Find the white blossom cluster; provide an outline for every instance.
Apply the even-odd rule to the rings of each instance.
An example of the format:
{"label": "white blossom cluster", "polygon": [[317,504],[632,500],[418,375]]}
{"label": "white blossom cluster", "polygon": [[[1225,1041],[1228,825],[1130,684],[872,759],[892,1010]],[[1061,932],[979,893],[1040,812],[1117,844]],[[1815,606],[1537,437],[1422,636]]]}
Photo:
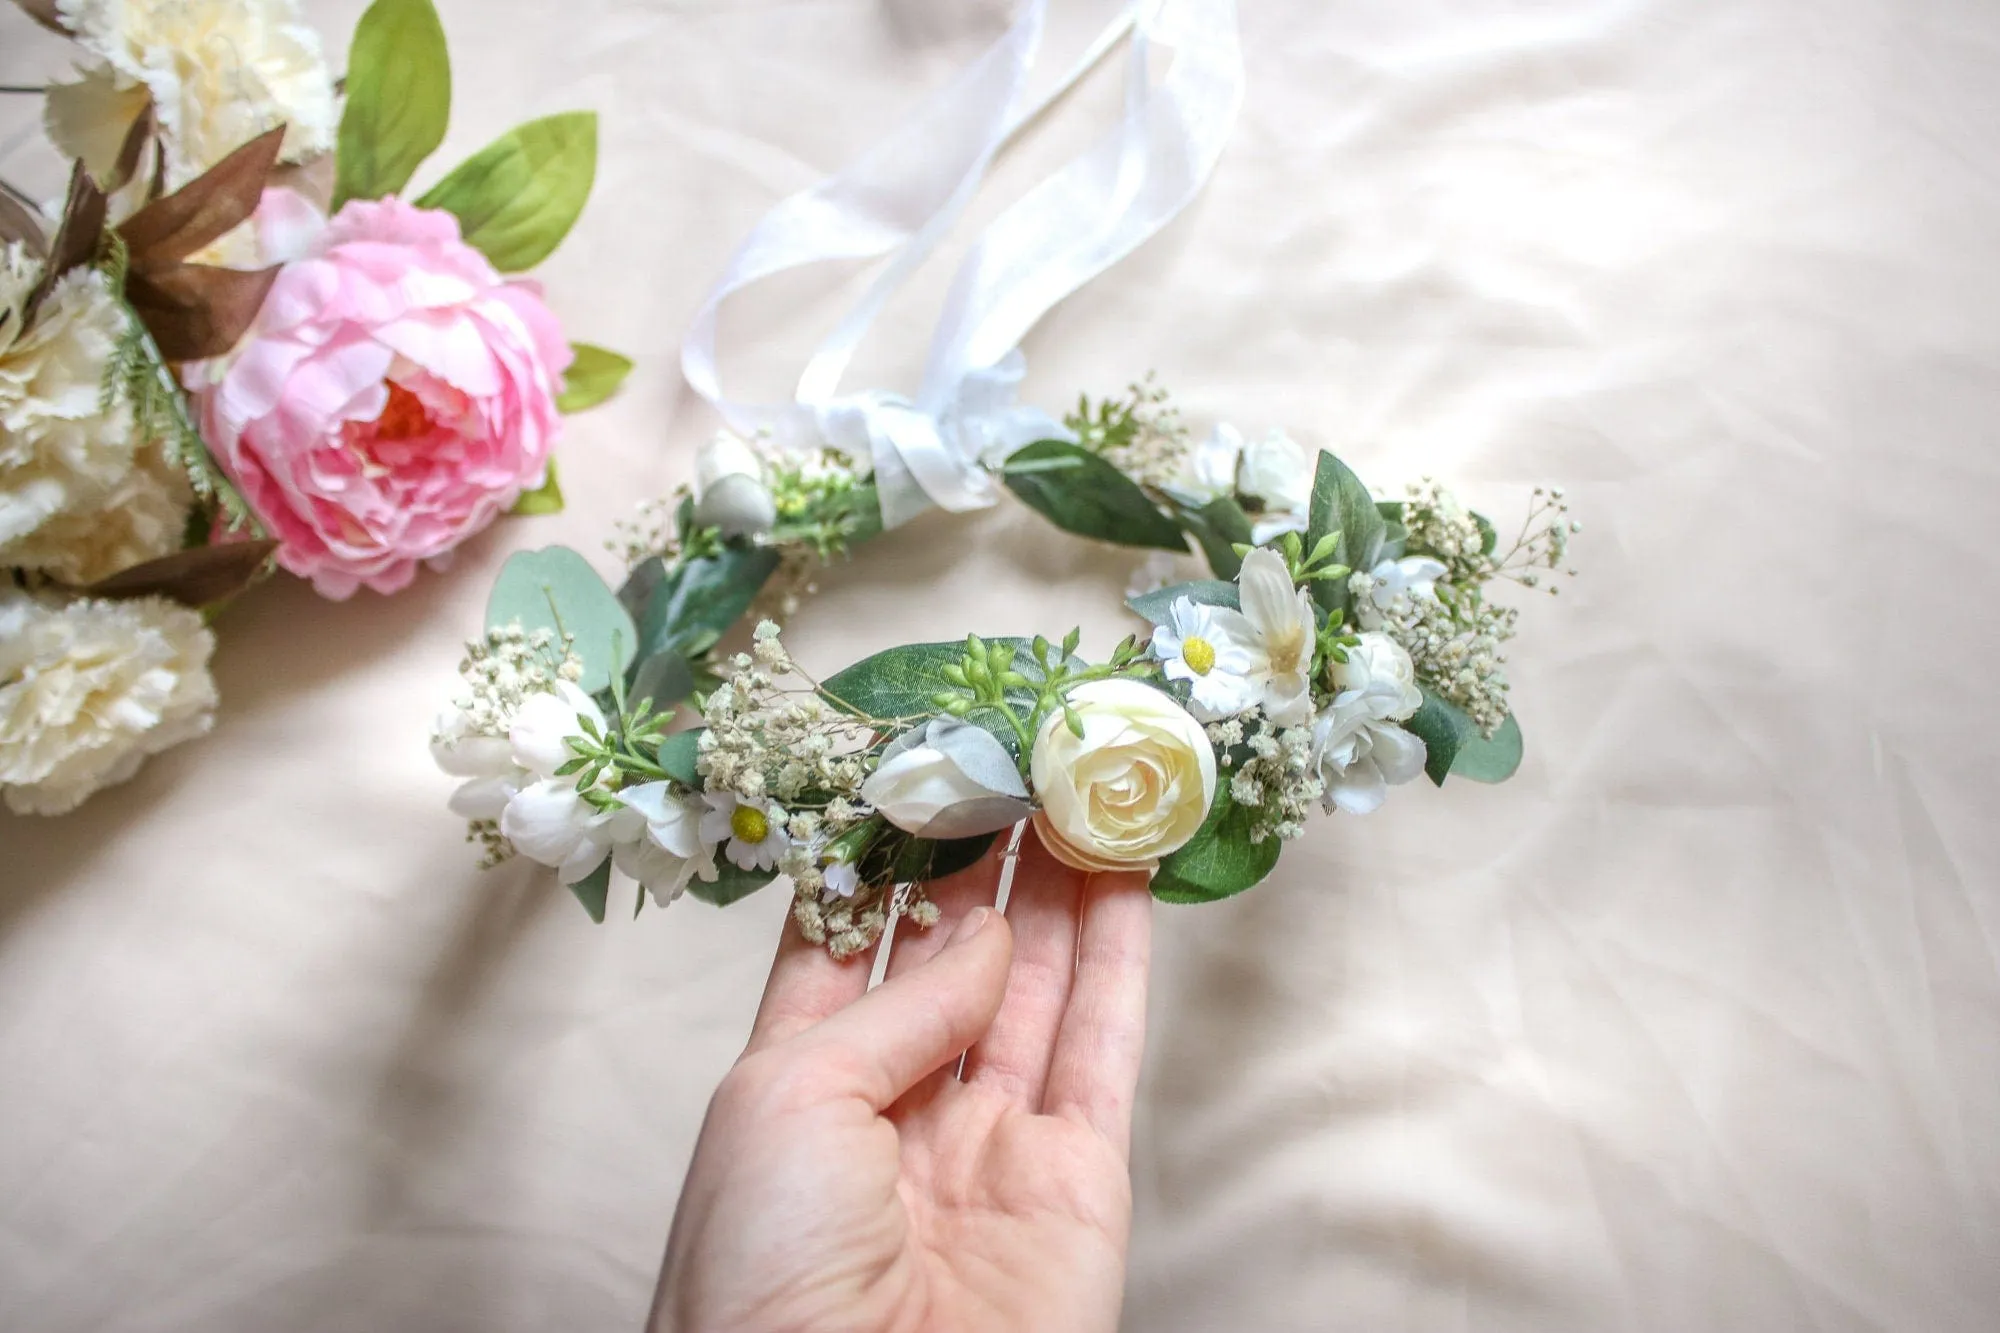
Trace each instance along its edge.
{"label": "white blossom cluster", "polygon": [[1219,747],[1223,764],[1229,766],[1238,747],[1247,747],[1249,754],[1236,768],[1230,780],[1232,800],[1255,813],[1252,841],[1261,842],[1272,835],[1287,841],[1303,836],[1305,820],[1323,800],[1326,790],[1311,726],[1275,727],[1256,711],[1243,717],[1208,726],[1208,735]]}

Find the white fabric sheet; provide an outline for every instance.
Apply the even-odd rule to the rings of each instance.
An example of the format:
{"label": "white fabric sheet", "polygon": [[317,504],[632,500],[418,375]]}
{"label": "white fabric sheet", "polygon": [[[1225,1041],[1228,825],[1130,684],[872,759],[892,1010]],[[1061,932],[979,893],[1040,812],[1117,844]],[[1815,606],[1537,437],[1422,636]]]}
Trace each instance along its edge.
{"label": "white fabric sheet", "polygon": [[[1986,1329],[2000,1322],[2000,827],[1994,818],[1994,610],[2000,576],[2000,11],[1987,0],[1248,0],[1246,116],[1209,194],[1164,236],[1057,312],[1029,341],[1028,399],[1053,408],[1156,368],[1196,419],[1280,426],[1341,451],[1377,484],[1435,471],[1493,513],[1514,511],[1534,482],[1564,480],[1586,522],[1575,585],[1531,607],[1513,656],[1531,757],[1510,786],[1401,791],[1379,815],[1319,824],[1266,887],[1212,909],[1164,909],[1135,1166],[1138,1211],[1126,1325],[1133,1330]],[[707,1096],[745,1032],[784,904],[774,895],[722,913],[692,903],[599,928],[523,868],[478,874],[423,749],[425,725],[504,554],[559,539],[590,549],[639,494],[668,490],[713,422],[674,377],[676,337],[738,237],[771,201],[841,163],[1000,29],[1003,0],[443,0],[459,73],[449,161],[526,114],[593,105],[605,114],[598,194],[543,277],[574,335],[636,354],[640,368],[617,403],[576,420],[562,450],[566,514],[505,524],[403,596],[326,605],[301,586],[264,587],[222,621],[220,727],[65,821],[0,820],[0,1326],[12,1330],[532,1330],[636,1325]],[[1116,603],[1129,562],[1010,510],[919,520],[829,576],[795,636],[817,667],[915,638],[1084,627],[1100,647],[1127,630]],[[734,309],[759,349],[731,377],[775,391],[852,288],[815,280]],[[1116,111],[1115,79],[1101,78],[997,173],[984,216],[1089,141]],[[852,380],[911,388],[954,246],[887,316]],[[0,171],[47,192],[59,177],[14,98],[0,99]],[[58,69],[60,44],[0,11],[0,82]],[[1054,50],[1080,50],[1102,6],[1056,3]],[[360,0],[308,5],[340,51]]]}

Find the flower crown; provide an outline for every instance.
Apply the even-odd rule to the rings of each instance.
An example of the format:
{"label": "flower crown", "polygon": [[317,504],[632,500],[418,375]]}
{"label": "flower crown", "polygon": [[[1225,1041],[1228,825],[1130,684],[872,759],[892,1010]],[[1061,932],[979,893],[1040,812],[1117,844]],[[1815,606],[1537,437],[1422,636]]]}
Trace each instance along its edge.
{"label": "flower crown", "polygon": [[[437,721],[432,750],[444,770],[465,780],[451,801],[491,865],[516,853],[553,868],[601,922],[614,866],[664,906],[683,892],[722,906],[789,876],[800,930],[839,958],[866,951],[898,915],[926,927],[938,918],[923,885],[977,861],[1001,832],[1029,819],[1054,856],[1083,870],[1146,869],[1163,901],[1211,902],[1258,884],[1316,812],[1367,813],[1420,773],[1501,782],[1519,766],[1523,738],[1508,704],[1501,645],[1515,633],[1517,611],[1486,600],[1501,579],[1532,589],[1562,564],[1575,524],[1560,490],[1539,491],[1515,541],[1503,551],[1494,525],[1428,479],[1381,501],[1332,453],[1309,454],[1281,432],[1249,444],[1227,426],[1197,443],[1150,382],[1111,402],[1081,402],[1062,433],[984,461],[1014,495],[1066,532],[1168,556],[1199,550],[1212,577],[1136,588],[1127,605],[1152,625],[1095,662],[1077,656],[1080,634],[893,646],[818,682],[793,662],[778,629],[822,566],[882,529],[874,482],[865,466],[836,449],[793,453],[723,434],[701,452],[695,482],[619,534],[631,574],[615,594],[574,550],[517,553],[504,567],[461,670],[466,688]],[[725,653],[719,643],[747,617],[757,620],[748,651]],[[699,713],[699,726],[669,730],[683,699]]]}

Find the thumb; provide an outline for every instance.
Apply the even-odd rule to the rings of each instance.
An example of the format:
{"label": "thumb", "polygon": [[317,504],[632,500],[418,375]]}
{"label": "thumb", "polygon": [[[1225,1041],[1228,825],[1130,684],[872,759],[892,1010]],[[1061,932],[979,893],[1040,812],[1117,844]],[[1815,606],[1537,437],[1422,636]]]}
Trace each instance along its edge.
{"label": "thumb", "polygon": [[915,969],[880,985],[862,998],[792,1040],[798,1060],[815,1071],[815,1082],[840,1094],[859,1097],[879,1111],[887,1108],[912,1086],[972,1046],[989,1029],[1003,998],[1011,953],[1011,931],[1003,915],[989,907],[979,907],[958,923],[942,950]]}

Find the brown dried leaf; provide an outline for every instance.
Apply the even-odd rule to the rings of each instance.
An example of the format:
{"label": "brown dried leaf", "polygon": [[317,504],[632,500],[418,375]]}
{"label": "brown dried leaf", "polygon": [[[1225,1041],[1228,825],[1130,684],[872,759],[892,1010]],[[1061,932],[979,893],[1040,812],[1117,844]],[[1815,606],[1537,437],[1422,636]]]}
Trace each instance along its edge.
{"label": "brown dried leaf", "polygon": [[120,190],[133,179],[139,168],[144,151],[151,141],[156,125],[156,109],[149,98],[140,114],[135,118],[124,139],[110,177],[102,187],[108,195]]}
{"label": "brown dried leaf", "polygon": [[16,0],[17,6],[36,21],[54,32],[70,35],[61,22],[57,8],[56,0]]}
{"label": "brown dried leaf", "polygon": [[61,223],[40,277],[25,304],[25,322],[31,323],[35,312],[61,276],[71,269],[93,261],[101,240],[106,218],[106,199],[79,162],[73,168]]}
{"label": "brown dried leaf", "polygon": [[30,209],[7,193],[0,191],[0,245],[16,242],[23,244],[31,256],[39,259],[48,253],[49,239],[45,233],[40,219]]}
{"label": "brown dried leaf", "polygon": [[279,270],[276,266],[251,272],[204,265],[173,263],[130,272],[126,286],[127,299],[153,337],[163,358],[173,362],[200,360],[226,353],[252,324]]}
{"label": "brown dried leaf", "polygon": [[145,206],[120,225],[119,232],[126,242],[134,269],[146,269],[184,259],[227,234],[254,213],[275,163],[285,133],[281,126],[241,147],[180,189]]}
{"label": "brown dried leaf", "polygon": [[188,549],[123,570],[86,590],[91,596],[124,598],[154,595],[164,596],[193,607],[201,607],[234,596],[249,587],[260,576],[277,542],[259,539],[227,542]]}

